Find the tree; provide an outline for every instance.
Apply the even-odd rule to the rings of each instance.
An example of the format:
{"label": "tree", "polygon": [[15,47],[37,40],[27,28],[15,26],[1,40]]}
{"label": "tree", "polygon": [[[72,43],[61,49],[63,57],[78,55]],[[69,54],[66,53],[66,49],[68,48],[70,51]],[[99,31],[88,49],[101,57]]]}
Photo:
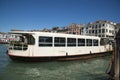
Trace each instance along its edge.
{"label": "tree", "polygon": [[58,27],[53,27],[52,30],[58,30],[60,28]]}

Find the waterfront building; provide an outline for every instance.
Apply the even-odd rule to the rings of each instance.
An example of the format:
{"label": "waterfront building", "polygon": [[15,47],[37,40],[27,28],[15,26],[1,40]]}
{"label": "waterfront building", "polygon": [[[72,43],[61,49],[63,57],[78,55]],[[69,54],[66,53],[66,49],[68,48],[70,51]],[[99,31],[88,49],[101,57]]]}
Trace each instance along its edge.
{"label": "waterfront building", "polygon": [[7,39],[7,34],[3,32],[0,32],[0,43],[5,42],[3,43],[7,42],[7,40],[6,37]]}
{"label": "waterfront building", "polygon": [[43,32],[51,32],[51,30],[47,28],[42,29],[44,30],[40,30]]}
{"label": "waterfront building", "polygon": [[19,38],[16,34],[12,34],[1,32],[0,33],[0,43],[7,43],[11,41],[18,41],[19,39]]}
{"label": "waterfront building", "polygon": [[19,39],[18,35],[14,34],[7,34],[7,39],[6,37],[7,41],[7,42],[14,41],[19,41]]}
{"label": "waterfront building", "polygon": [[67,33],[69,34],[73,34],[80,35],[81,33],[81,27],[82,27],[86,24],[78,24],[72,23],[69,27],[68,25],[68,29]]}
{"label": "waterfront building", "polygon": [[66,34],[68,29],[66,28],[68,27],[53,27],[51,31],[51,32],[56,33],[62,33]]}
{"label": "waterfront building", "polygon": [[62,33],[67,34],[68,28],[66,27],[62,27],[57,30],[58,33]]}
{"label": "waterfront building", "polygon": [[[80,30],[81,32],[81,28],[86,24],[79,24],[73,23],[68,26],[62,27],[53,27],[50,32],[57,33],[71,34],[80,35],[81,34]],[[42,31],[45,32],[46,32],[46,31]],[[49,31],[47,31],[47,32],[48,32]]]}
{"label": "waterfront building", "polygon": [[115,31],[115,27],[113,27],[117,24],[109,21],[104,20],[100,20],[92,23],[90,23],[86,24],[81,30],[81,34],[84,35],[94,36],[98,36],[102,38],[104,38],[107,39],[105,38],[112,40],[114,39]]}

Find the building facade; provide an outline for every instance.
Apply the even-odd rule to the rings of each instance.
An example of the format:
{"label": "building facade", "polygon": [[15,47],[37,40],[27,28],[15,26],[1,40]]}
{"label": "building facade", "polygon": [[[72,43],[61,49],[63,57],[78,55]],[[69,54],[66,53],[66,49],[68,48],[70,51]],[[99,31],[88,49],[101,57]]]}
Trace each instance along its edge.
{"label": "building facade", "polygon": [[116,24],[112,22],[103,20],[101,20],[91,23],[86,24],[81,30],[81,34],[84,35],[94,36],[98,36],[102,38],[107,38],[111,40],[115,39],[114,38],[115,32],[115,27],[114,27]]}
{"label": "building facade", "polygon": [[6,33],[0,32],[0,43],[9,43],[11,41],[18,41],[19,39],[19,37],[17,35],[13,34]]}
{"label": "building facade", "polygon": [[67,34],[73,34],[80,35],[81,33],[81,28],[85,25],[83,24],[78,24],[72,23],[69,27],[68,25],[68,29]]}

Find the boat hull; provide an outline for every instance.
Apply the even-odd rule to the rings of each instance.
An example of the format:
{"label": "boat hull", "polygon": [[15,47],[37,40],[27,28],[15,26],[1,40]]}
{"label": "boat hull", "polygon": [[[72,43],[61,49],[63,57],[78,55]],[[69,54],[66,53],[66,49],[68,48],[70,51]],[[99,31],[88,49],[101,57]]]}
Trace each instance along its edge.
{"label": "boat hull", "polygon": [[19,61],[32,62],[38,62],[51,61],[64,61],[77,60],[86,59],[93,58],[97,57],[104,56],[108,55],[112,53],[112,51],[110,52],[97,53],[91,54],[78,55],[74,55],[60,56],[50,56],[45,57],[43,56],[44,57],[40,56],[36,57],[38,56],[34,57],[29,57],[19,56],[9,55],[10,58],[14,61]]}

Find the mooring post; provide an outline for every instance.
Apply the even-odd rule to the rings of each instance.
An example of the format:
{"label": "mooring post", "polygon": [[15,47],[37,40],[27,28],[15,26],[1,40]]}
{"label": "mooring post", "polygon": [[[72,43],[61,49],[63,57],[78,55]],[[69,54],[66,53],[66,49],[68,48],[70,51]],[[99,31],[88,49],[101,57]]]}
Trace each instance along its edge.
{"label": "mooring post", "polygon": [[113,47],[114,49],[112,57],[112,59],[108,68],[106,72],[107,72],[108,75],[109,73],[109,77],[110,76],[108,80],[120,80],[120,67],[119,69],[120,65],[120,28],[117,34],[116,34],[114,43]]}
{"label": "mooring post", "polygon": [[115,42],[115,47],[114,60],[114,80],[119,80],[120,78],[120,72],[119,74],[120,70],[119,68],[120,66],[120,28],[117,34],[116,33]]}

